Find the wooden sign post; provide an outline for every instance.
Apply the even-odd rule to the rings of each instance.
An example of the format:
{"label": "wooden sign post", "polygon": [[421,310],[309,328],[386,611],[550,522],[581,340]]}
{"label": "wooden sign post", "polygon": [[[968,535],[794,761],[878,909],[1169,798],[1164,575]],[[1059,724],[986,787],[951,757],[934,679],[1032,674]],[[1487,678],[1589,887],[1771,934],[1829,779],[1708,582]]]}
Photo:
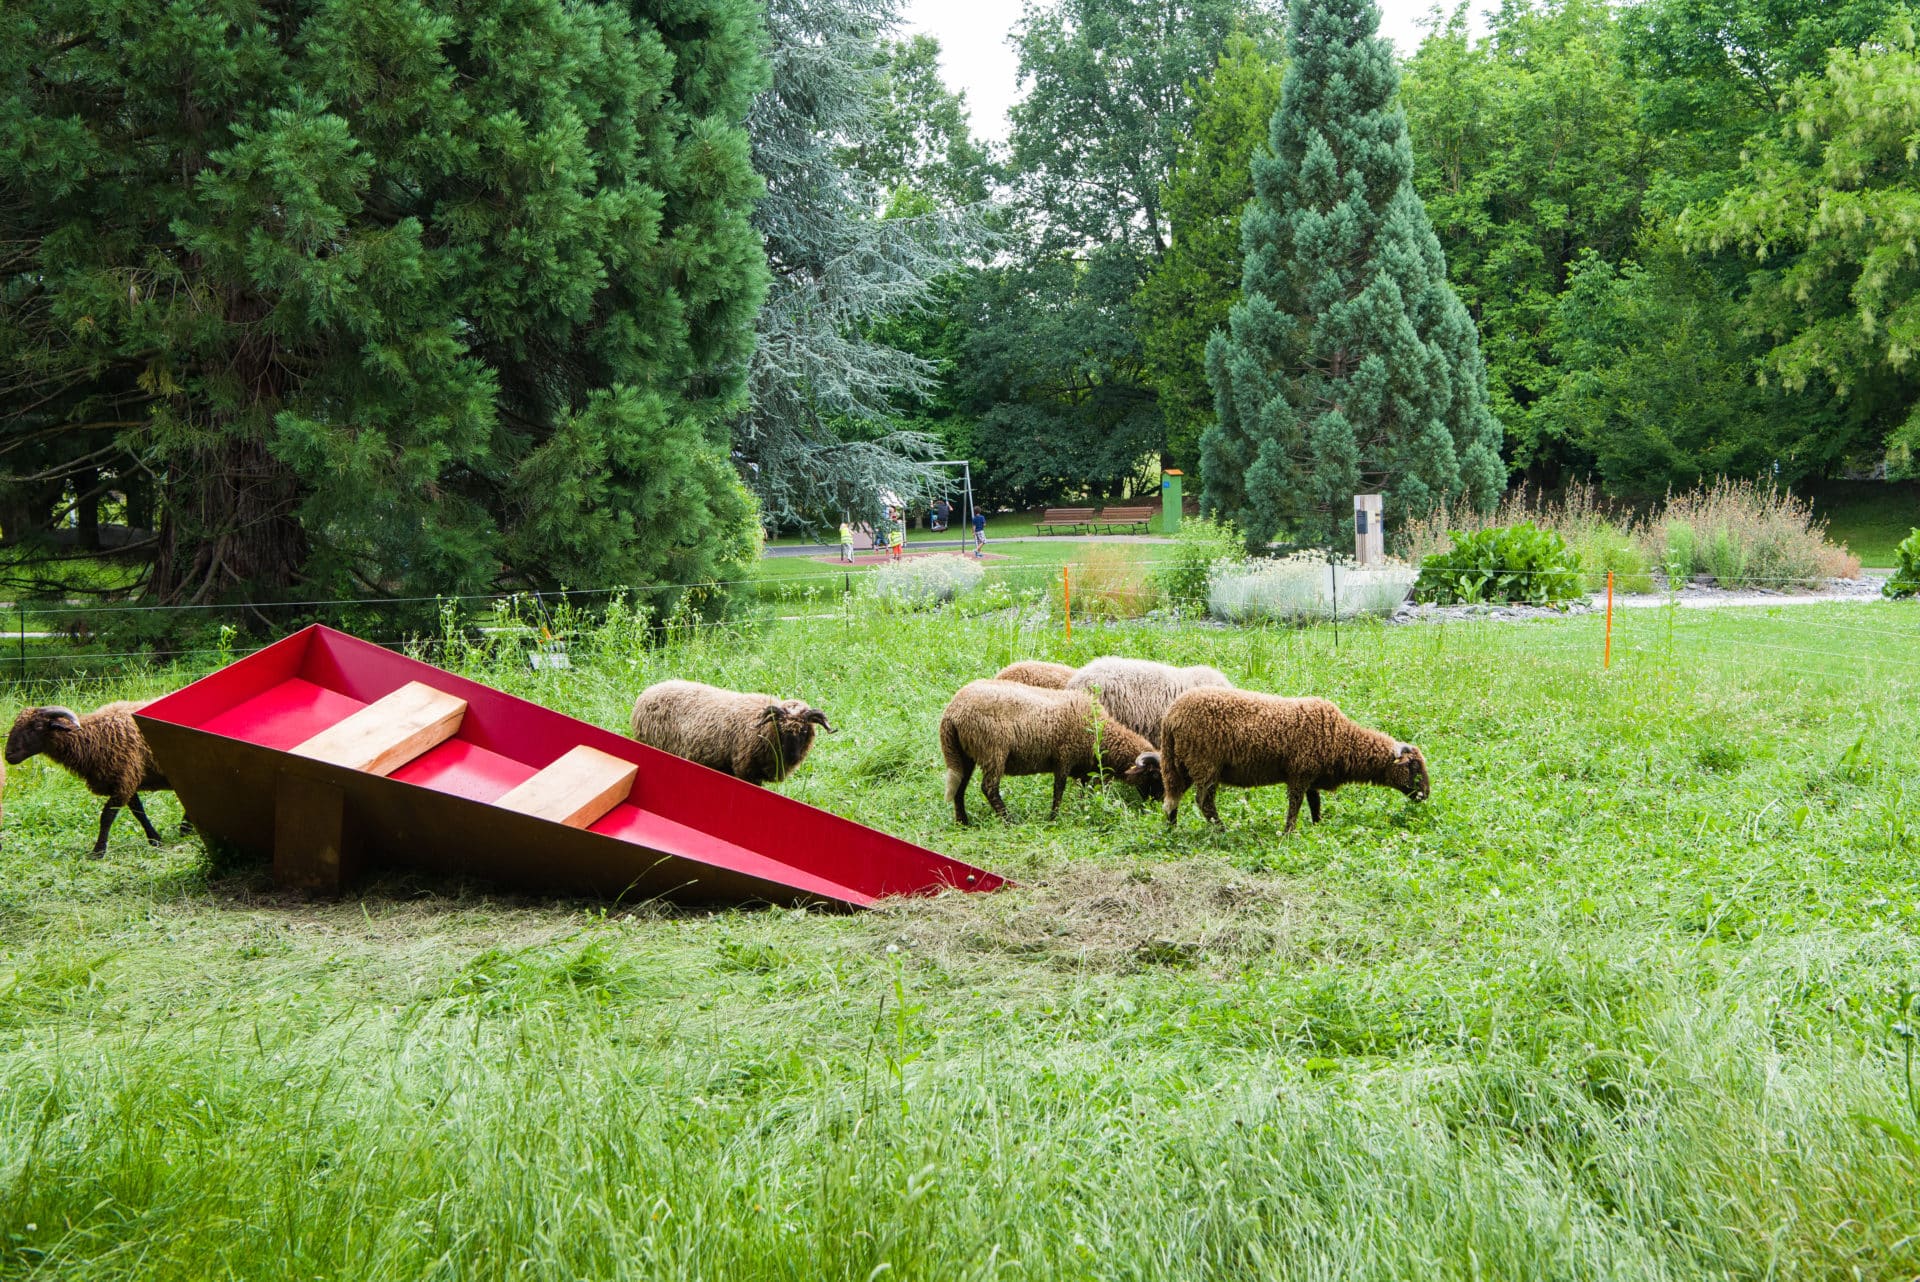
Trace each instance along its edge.
{"label": "wooden sign post", "polygon": [[1361,566],[1379,564],[1384,560],[1384,549],[1382,509],[1382,496],[1378,494],[1354,496],[1355,560]]}

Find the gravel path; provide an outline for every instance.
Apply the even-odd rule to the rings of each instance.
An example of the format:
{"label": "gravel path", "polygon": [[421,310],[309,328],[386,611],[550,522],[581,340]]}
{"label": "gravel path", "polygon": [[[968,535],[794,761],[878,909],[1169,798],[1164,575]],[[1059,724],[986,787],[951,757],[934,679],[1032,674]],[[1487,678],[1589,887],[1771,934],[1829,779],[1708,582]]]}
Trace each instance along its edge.
{"label": "gravel path", "polygon": [[[1882,600],[1881,587],[1890,572],[1867,570],[1857,579],[1832,579],[1819,591],[1787,591],[1757,588],[1723,590],[1701,581],[1689,582],[1678,593],[1614,594],[1615,609],[1642,609],[1663,607],[1670,604],[1689,609],[1823,604]],[[1464,620],[1531,620],[1592,613],[1604,610],[1605,598],[1603,594],[1556,608],[1510,605],[1448,606],[1403,604],[1390,619],[1395,623],[1442,622]]]}

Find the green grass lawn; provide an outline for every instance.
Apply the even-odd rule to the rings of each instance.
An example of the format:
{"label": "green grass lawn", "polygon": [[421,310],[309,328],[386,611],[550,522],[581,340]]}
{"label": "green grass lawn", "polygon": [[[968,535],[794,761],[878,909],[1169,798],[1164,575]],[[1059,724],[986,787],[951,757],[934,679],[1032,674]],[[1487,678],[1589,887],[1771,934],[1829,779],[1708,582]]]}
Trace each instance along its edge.
{"label": "green grass lawn", "polygon": [[1894,549],[1920,525],[1920,487],[1911,483],[1831,482],[1815,489],[1815,512],[1828,521],[1830,536],[1846,543],[1867,567],[1891,567],[1894,563]]}
{"label": "green grass lawn", "polygon": [[[475,887],[392,877],[339,904],[279,896],[255,868],[213,870],[191,839],[150,851],[123,822],[106,860],[88,861],[96,803],[42,760],[9,771],[0,870],[0,1277],[173,1278],[1581,1278],[1908,1277],[1920,1269],[1920,1124],[1902,1082],[1901,1007],[1920,976],[1920,877],[1910,759],[1920,727],[1920,609],[1878,603],[1715,612],[1637,611],[1615,619],[1612,670],[1601,670],[1601,621],[1298,630],[1076,626],[1073,643],[1008,618],[853,617],[728,630],[649,650],[614,632],[576,643],[571,672],[469,662],[474,673],[608,726],[621,726],[638,687],[671,674],[809,697],[839,724],[783,791],[1016,877],[1008,892],[893,903],[871,913],[719,912],[506,897]],[[1330,796],[1324,823],[1279,840],[1284,791],[1222,792],[1223,830],[1204,831],[1189,804],[1176,831],[1116,790],[1075,791],[1050,823],[1044,778],[1008,782],[1016,823],[951,824],[933,729],[951,690],[1019,656],[1082,661],[1107,650],[1217,666],[1252,688],[1333,696],[1352,715],[1424,746],[1435,786],[1425,806],[1370,788]],[[42,691],[74,701],[163,689],[162,676],[105,690]]]}
{"label": "green grass lawn", "polygon": [[[1028,511],[992,513],[987,520],[987,536],[990,543],[995,539],[1037,536],[1035,524],[1045,512],[1043,507]],[[963,523],[957,516],[950,530],[937,533],[922,528],[910,529],[905,536],[909,543],[963,539],[970,549],[972,537],[971,527],[962,528]],[[769,545],[778,546],[822,542],[830,543],[837,538],[837,531],[828,530],[817,538],[798,535],[785,536],[769,540]],[[1137,502],[1108,504],[1091,504],[1097,509],[1107,506],[1153,506],[1158,512],[1159,498],[1155,496]],[[1161,519],[1157,514],[1148,531],[1154,535],[1161,535]],[[1087,506],[1083,504],[1060,504],[1059,506]]]}

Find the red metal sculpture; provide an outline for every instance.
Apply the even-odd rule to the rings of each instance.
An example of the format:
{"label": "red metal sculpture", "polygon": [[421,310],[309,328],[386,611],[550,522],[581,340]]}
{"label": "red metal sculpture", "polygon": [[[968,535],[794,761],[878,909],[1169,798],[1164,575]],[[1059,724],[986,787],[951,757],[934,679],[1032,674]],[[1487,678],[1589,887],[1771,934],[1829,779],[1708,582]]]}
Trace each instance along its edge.
{"label": "red metal sculpture", "polygon": [[277,883],[335,894],[368,865],[391,864],[480,878],[524,889],[698,902],[869,905],[881,896],[999,888],[1003,878],[331,629],[315,625],[142,708],[136,718],[194,826],[207,837],[272,858]]}

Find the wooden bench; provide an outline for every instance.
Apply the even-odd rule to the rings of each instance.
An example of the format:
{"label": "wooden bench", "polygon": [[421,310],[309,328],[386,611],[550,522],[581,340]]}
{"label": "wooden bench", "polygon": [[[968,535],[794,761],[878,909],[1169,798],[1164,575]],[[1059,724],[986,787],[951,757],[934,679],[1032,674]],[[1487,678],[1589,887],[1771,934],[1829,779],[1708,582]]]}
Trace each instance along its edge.
{"label": "wooden bench", "polygon": [[1152,520],[1157,513],[1153,506],[1112,506],[1102,509],[1095,522],[1109,533],[1117,528],[1136,529],[1141,533],[1148,532]]}
{"label": "wooden bench", "polygon": [[1050,508],[1045,510],[1040,521],[1036,523],[1036,533],[1044,533],[1060,529],[1075,531],[1092,526],[1096,514],[1093,508]]}

